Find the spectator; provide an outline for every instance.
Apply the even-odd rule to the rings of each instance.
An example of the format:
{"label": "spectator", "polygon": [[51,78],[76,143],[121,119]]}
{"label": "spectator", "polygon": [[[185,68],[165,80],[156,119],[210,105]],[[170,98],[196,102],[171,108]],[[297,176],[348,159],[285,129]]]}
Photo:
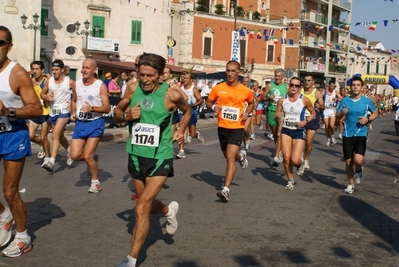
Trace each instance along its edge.
{"label": "spectator", "polygon": [[208,97],[208,96],[211,91],[213,82],[212,81],[208,81],[207,85],[204,86],[201,91],[201,97]]}
{"label": "spectator", "polygon": [[117,82],[119,77],[119,73],[117,72],[112,72],[111,75],[111,79],[108,84],[108,91],[110,96],[115,97],[120,97],[121,91],[121,90]]}
{"label": "spectator", "polygon": [[108,89],[108,85],[111,79],[111,73],[109,72],[108,71],[105,75],[105,79],[103,81],[106,85]]}

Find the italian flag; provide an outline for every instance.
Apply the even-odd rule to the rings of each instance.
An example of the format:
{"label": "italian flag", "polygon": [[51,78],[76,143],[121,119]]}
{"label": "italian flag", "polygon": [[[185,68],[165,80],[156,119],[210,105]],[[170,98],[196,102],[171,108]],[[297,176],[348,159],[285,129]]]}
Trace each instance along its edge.
{"label": "italian flag", "polygon": [[377,23],[377,21],[373,21],[370,25],[368,29],[372,31],[376,31],[375,30],[377,26],[378,21]]}
{"label": "italian flag", "polygon": [[274,44],[278,44],[278,37],[274,36],[272,38]]}

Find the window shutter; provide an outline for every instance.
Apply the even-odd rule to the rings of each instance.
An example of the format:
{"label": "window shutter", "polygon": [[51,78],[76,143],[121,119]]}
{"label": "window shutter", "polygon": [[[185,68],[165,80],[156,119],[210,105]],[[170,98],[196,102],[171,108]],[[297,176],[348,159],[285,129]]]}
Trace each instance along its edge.
{"label": "window shutter", "polygon": [[131,23],[131,43],[134,44],[141,44],[142,34],[142,23],[141,21],[137,21],[133,20]]}
{"label": "window shutter", "polygon": [[48,29],[44,30],[42,29],[45,27],[45,23],[44,20],[48,18],[49,18],[49,10],[47,9],[41,9],[40,23],[41,27],[41,36],[48,36]]}
{"label": "window shutter", "polygon": [[206,56],[211,56],[211,51],[212,39],[208,37],[205,37],[204,40],[204,46],[203,55]]}
{"label": "window shutter", "polygon": [[[93,32],[93,37],[104,38],[105,24],[105,17],[99,16],[93,16],[92,19],[91,27]],[[95,26],[98,25],[100,26],[99,31],[97,34],[95,31]]]}

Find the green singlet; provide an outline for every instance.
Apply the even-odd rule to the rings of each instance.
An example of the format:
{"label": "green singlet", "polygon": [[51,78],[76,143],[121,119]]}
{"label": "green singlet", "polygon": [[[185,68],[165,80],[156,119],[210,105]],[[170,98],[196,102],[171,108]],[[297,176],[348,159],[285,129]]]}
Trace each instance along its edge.
{"label": "green singlet", "polygon": [[158,90],[153,93],[145,92],[141,87],[140,82],[130,102],[130,108],[134,107],[140,101],[141,117],[138,119],[129,123],[129,130],[130,134],[127,145],[126,150],[128,153],[136,156],[155,159],[169,159],[173,158],[172,127],[172,114],[174,114],[165,108],[165,96],[169,86],[167,83],[163,83]]}

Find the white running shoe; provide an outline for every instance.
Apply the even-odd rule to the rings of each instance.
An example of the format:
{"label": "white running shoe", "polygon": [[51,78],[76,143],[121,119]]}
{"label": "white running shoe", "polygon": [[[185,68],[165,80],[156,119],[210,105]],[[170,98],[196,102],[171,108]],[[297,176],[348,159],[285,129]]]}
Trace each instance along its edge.
{"label": "white running shoe", "polygon": [[248,160],[246,158],[246,152],[245,150],[241,150],[237,153],[241,156],[242,160],[239,160],[240,164],[242,169],[245,170],[248,166]]}
{"label": "white running shoe", "polygon": [[274,167],[278,167],[279,165],[279,158],[278,157],[274,157],[273,160],[272,164]]}
{"label": "white running shoe", "polygon": [[255,140],[255,133],[251,133],[249,138],[252,140]]}
{"label": "white running shoe", "polygon": [[304,167],[304,163],[303,162],[299,168],[298,166],[298,168],[296,172],[296,173],[298,176],[302,176],[304,173],[304,169],[305,171]]}
{"label": "white running shoe", "polygon": [[333,136],[331,136],[331,142],[332,144],[336,144],[337,143],[335,137]]}
{"label": "white running shoe", "polygon": [[3,250],[1,255],[3,256],[12,258],[20,256],[32,250],[31,239],[29,235],[27,239],[22,239],[16,238]]}
{"label": "white running shoe", "polygon": [[344,189],[344,193],[349,194],[354,194],[352,193],[356,190],[355,189],[354,185],[349,184],[347,187],[347,188]]}
{"label": "white running shoe", "polygon": [[71,158],[69,153],[67,153],[67,165],[70,166],[74,163],[73,162],[72,158]]}
{"label": "white running shoe", "polygon": [[136,265],[132,263],[130,263],[128,257],[127,257],[118,265],[116,266],[119,267],[135,267]]}
{"label": "white running shoe", "polygon": [[[197,131],[196,134],[197,132],[197,139],[200,144],[204,144],[205,142],[204,138],[203,137],[200,133],[200,132]],[[190,141],[191,143],[191,140]]]}
{"label": "white running shoe", "polygon": [[38,153],[37,156],[40,160],[41,159],[45,157],[44,147],[42,146],[41,145]]}
{"label": "white running shoe", "polygon": [[249,150],[250,148],[250,141],[249,140],[245,142],[245,150]]}
{"label": "white running shoe", "polygon": [[191,139],[192,139],[190,135],[185,135],[184,139],[184,143],[191,143]]}
{"label": "white running shoe", "polygon": [[326,147],[330,147],[331,146],[331,142],[329,138],[328,140],[327,138]]}
{"label": "white running shoe", "polygon": [[284,161],[283,156],[282,152],[280,152],[278,158],[278,160],[279,164],[283,163],[283,159]]}
{"label": "white running shoe", "polygon": [[354,174],[354,179],[357,184],[361,184],[359,183],[363,182],[364,177],[363,176],[363,167],[362,167],[360,172],[356,172],[356,170]]}
{"label": "white running shoe", "polygon": [[293,190],[294,189],[294,185],[293,181],[289,180],[288,181],[286,186],[286,190]]}
{"label": "white running shoe", "polygon": [[310,169],[309,162],[308,160],[305,160],[303,161],[304,169]]}
{"label": "white running shoe", "polygon": [[217,191],[217,196],[224,202],[228,202],[229,200],[229,191],[222,186],[222,190]]}
{"label": "white running shoe", "polygon": [[172,235],[176,232],[178,225],[178,223],[176,217],[179,209],[179,205],[176,201],[172,201],[168,206],[171,211],[172,209],[172,213],[170,216],[166,216],[167,221],[166,228],[168,234]]}
{"label": "white running shoe", "polygon": [[95,194],[100,192],[101,190],[102,192],[102,187],[100,182],[99,181],[97,182],[92,182],[90,187],[88,191],[89,193],[93,193]]}
{"label": "white running shoe", "polygon": [[7,244],[10,240],[12,236],[11,228],[13,221],[13,219],[11,213],[10,214],[10,218],[7,220],[3,222],[0,222],[0,247],[1,247]]}
{"label": "white running shoe", "polygon": [[322,124],[321,127],[321,129],[325,129],[325,124]]}
{"label": "white running shoe", "polygon": [[179,150],[178,154],[175,156],[177,157],[181,159],[182,159],[186,157],[186,155],[184,151],[185,150]]}
{"label": "white running shoe", "polygon": [[339,133],[338,137],[341,141],[342,139],[342,135],[343,134]]}
{"label": "white running shoe", "polygon": [[49,161],[51,160],[46,160],[48,161],[45,161],[42,165],[43,168],[50,172],[53,172],[54,170],[54,164]]}

